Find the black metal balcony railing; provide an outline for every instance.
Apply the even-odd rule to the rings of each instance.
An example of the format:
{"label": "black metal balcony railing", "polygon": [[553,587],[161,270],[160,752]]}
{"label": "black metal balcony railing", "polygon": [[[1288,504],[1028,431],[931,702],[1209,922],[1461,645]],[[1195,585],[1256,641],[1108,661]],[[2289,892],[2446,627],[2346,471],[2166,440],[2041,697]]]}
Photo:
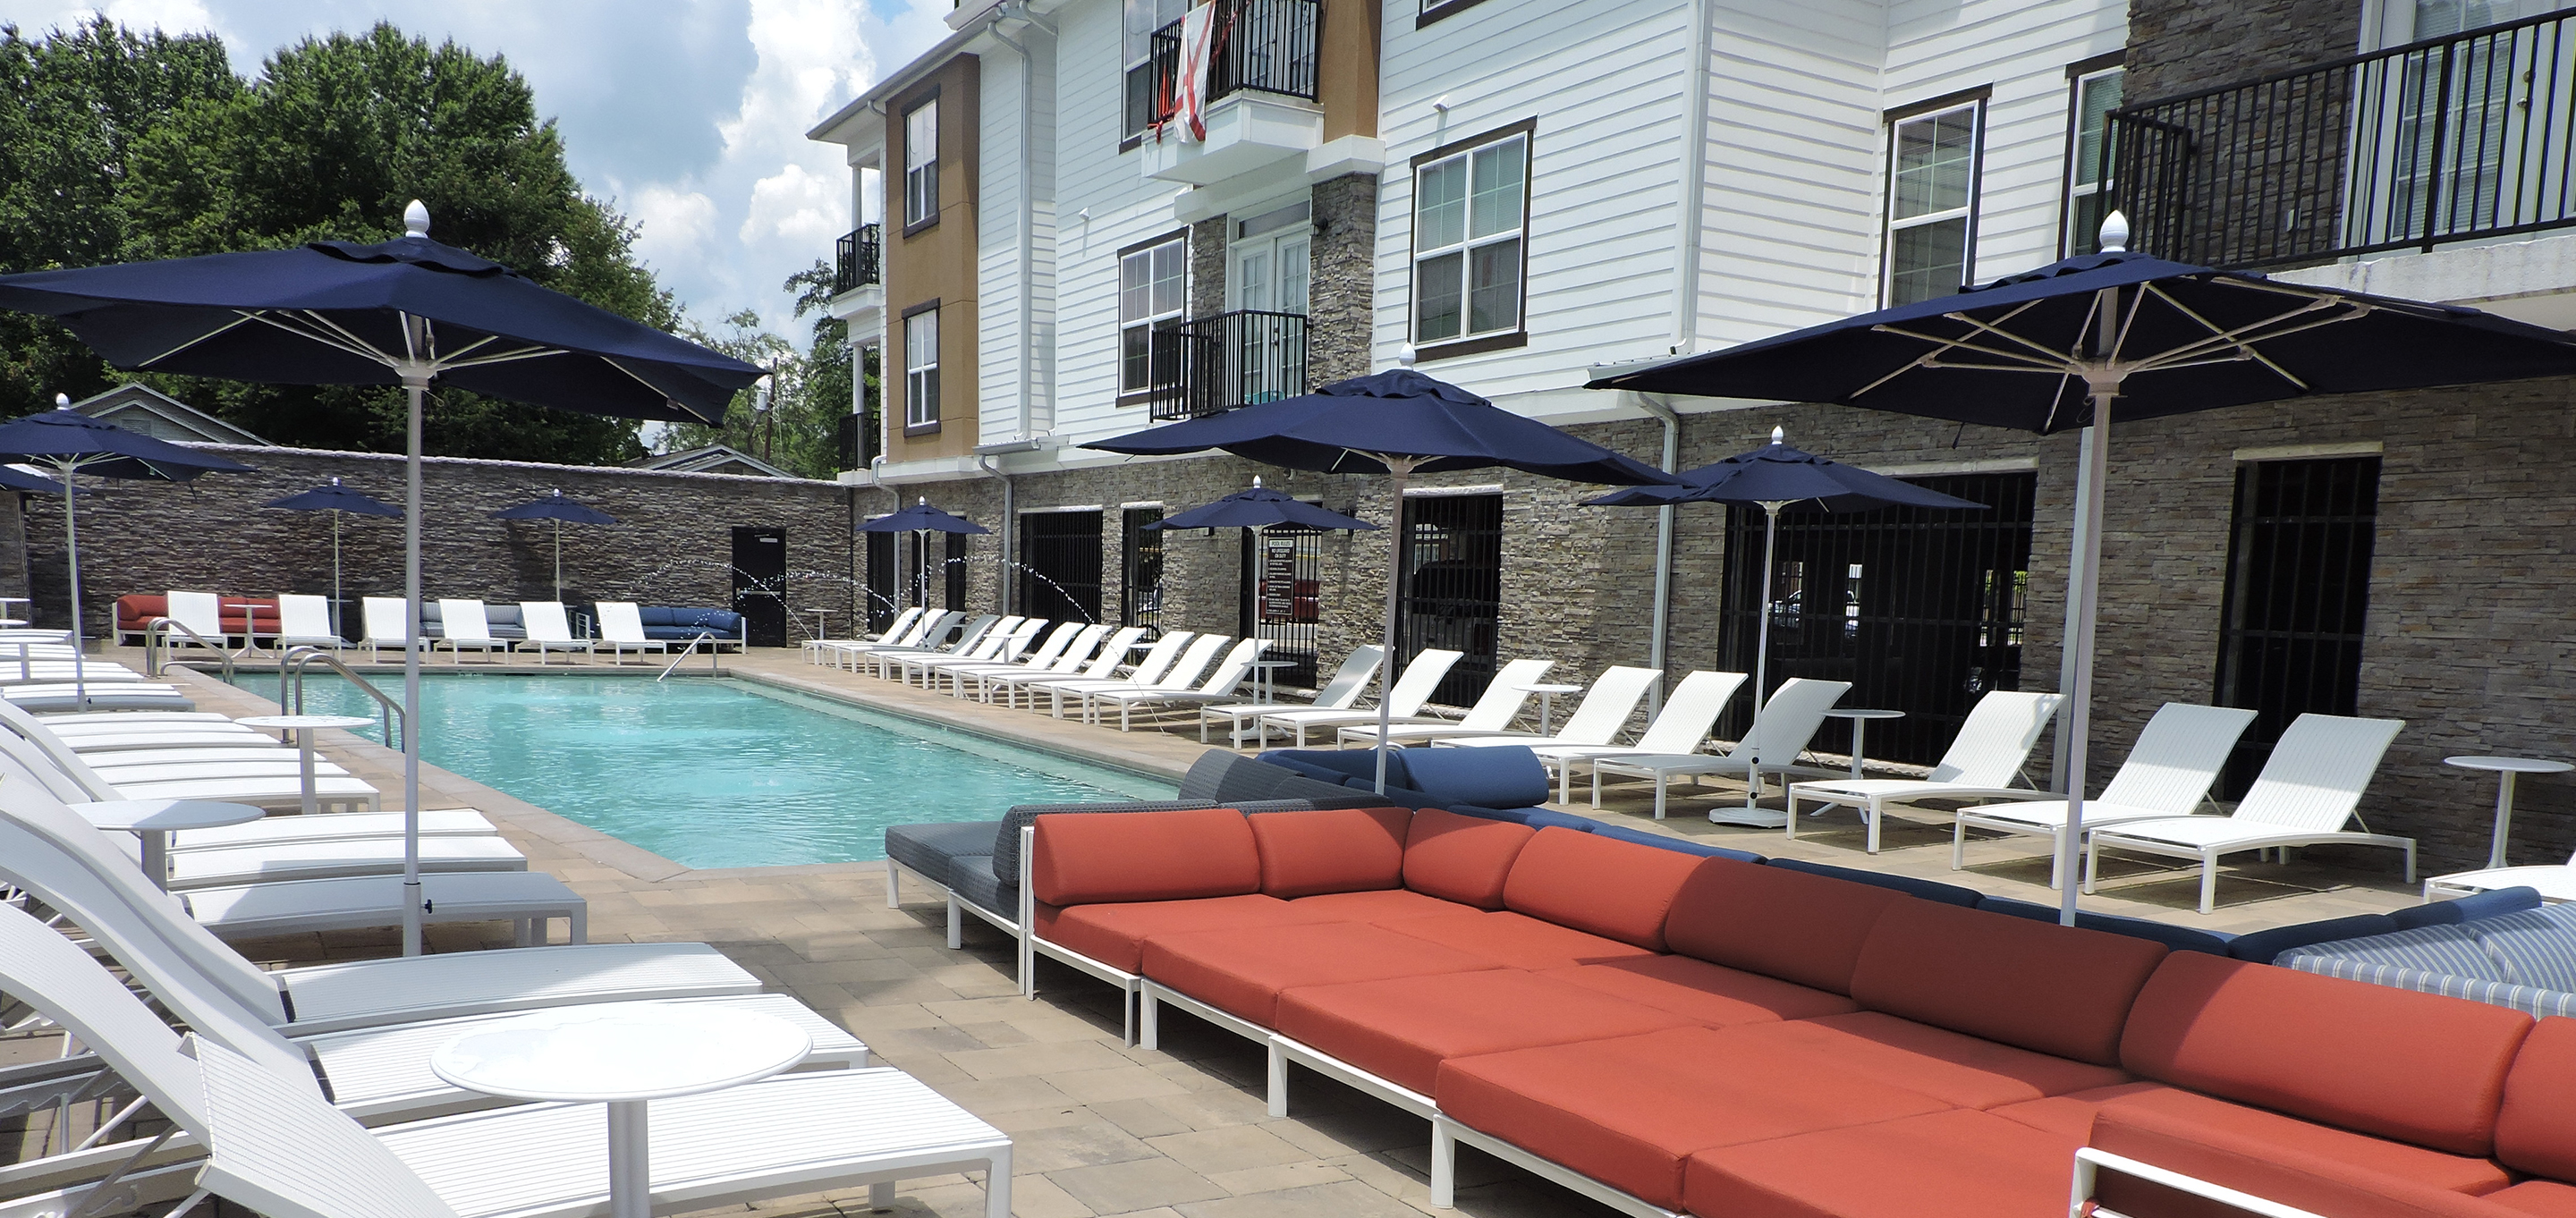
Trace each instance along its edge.
{"label": "black metal balcony railing", "polygon": [[2274,266],[2576,225],[2576,8],[2228,86],[2124,107],[2110,115],[2109,189],[2132,223],[2131,247],[2178,261],[2225,267]]}
{"label": "black metal balcony railing", "polygon": [[871,222],[836,240],[834,290],[835,295],[880,282],[880,225]]}
{"label": "black metal balcony railing", "polygon": [[[1317,97],[1319,0],[1213,0],[1211,46],[1205,106],[1236,92],[1255,91],[1313,100]],[[1129,70],[1127,82],[1127,131],[1133,135],[1168,120],[1175,114],[1183,22],[1175,21],[1152,34],[1149,58]]]}
{"label": "black metal balcony railing", "polygon": [[882,432],[876,407],[872,404],[863,412],[839,416],[836,426],[835,448],[839,470],[867,470],[882,451]]}
{"label": "black metal balcony railing", "polygon": [[1149,416],[1155,420],[1194,418],[1307,392],[1306,316],[1298,314],[1242,310],[1202,318],[1158,323],[1153,335],[1152,366],[1159,379],[1169,379],[1150,391]]}

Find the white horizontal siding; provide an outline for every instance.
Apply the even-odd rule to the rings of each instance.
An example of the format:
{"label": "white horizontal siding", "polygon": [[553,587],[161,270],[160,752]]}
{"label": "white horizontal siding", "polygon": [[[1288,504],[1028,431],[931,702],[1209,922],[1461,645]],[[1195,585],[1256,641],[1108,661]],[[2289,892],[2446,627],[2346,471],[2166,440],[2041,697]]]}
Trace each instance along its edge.
{"label": "white horizontal siding", "polygon": [[[1030,360],[1036,370],[1029,378],[1029,425],[1034,432],[1048,426],[1051,389],[1047,343],[1053,323],[1053,236],[1055,53],[1050,39],[1034,30],[1017,37],[1036,59],[1026,99],[1030,115],[1023,124],[1022,74],[1030,67],[1008,47],[996,47],[982,56],[981,130],[979,179],[978,317],[980,438],[988,444],[1019,438],[1022,404],[1021,346],[1022,294],[1029,294]],[[1029,219],[1033,265],[1024,271],[1021,263],[1022,141],[1027,140],[1032,206]]]}

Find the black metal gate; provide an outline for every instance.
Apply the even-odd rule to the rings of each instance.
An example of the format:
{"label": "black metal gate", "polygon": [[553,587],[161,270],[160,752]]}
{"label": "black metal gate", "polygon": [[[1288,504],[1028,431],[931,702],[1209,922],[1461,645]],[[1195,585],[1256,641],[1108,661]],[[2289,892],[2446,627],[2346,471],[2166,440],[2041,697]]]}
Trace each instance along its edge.
{"label": "black metal gate", "polygon": [[1128,626],[1159,625],[1163,607],[1163,530],[1146,527],[1160,521],[1165,513],[1158,507],[1124,509],[1122,516],[1122,547],[1121,622]]}
{"label": "black metal gate", "polygon": [[1259,530],[1243,529],[1238,632],[1243,637],[1271,640],[1263,660],[1292,662],[1295,666],[1271,670],[1274,683],[1279,687],[1312,688],[1317,684],[1317,633],[1319,624],[1324,532],[1298,525],[1278,525]]}
{"label": "black metal gate", "polygon": [[908,561],[906,568],[906,601],[910,605],[928,608],[931,568],[929,543],[923,533],[916,531],[903,535]]}
{"label": "black metal gate", "polygon": [[896,570],[896,535],[889,533],[869,533],[865,535],[865,581],[863,593],[866,630],[870,633],[881,632],[890,625],[898,612],[895,596],[898,582]]}
{"label": "black metal gate", "polygon": [[[1398,651],[1405,661],[1423,649],[1446,648],[1464,653],[1433,694],[1433,702],[1462,707],[1480,697],[1497,668],[1501,559],[1502,495],[1496,494],[1415,496],[1404,501],[1403,575],[1398,610]],[[1397,669],[1389,668],[1388,680],[1398,679]]]}
{"label": "black metal gate", "polygon": [[944,608],[960,611],[968,609],[968,567],[967,562],[968,534],[948,533],[945,537],[945,554],[942,572],[944,584]]}
{"label": "black metal gate", "polygon": [[[1769,678],[1773,687],[1792,676],[1849,681],[1853,686],[1838,705],[1906,712],[1869,729],[1870,757],[1930,765],[1945,751],[1969,709],[1984,692],[2018,689],[2036,475],[2027,473],[1939,476],[1911,479],[1916,485],[1990,506],[1988,511],[1897,508],[1837,513],[1793,507],[1780,515],[1772,594]],[[1729,509],[1727,576],[1720,651],[1727,669],[1753,672],[1766,515],[1758,506]],[[1849,751],[1846,722],[1829,719],[1816,744],[1824,751]],[[1730,736],[1742,732],[1754,697],[1749,687],[1721,730]]]}
{"label": "black metal gate", "polygon": [[745,618],[748,645],[775,647],[786,646],[786,612],[785,599],[786,561],[783,528],[736,527],[732,529],[732,610]]}
{"label": "black metal gate", "polygon": [[1076,620],[1091,624],[1100,621],[1102,570],[1102,515],[1099,511],[1023,513],[1020,519],[1020,560],[1022,567],[1018,613],[1052,620]]}
{"label": "black metal gate", "polygon": [[2221,781],[2220,798],[2237,798],[2248,787],[2286,726],[2302,712],[2352,716],[2357,711],[2361,658],[2374,539],[2379,456],[2249,463],[2239,466],[2216,687],[2217,704],[2258,710],[2258,718],[2240,740]]}

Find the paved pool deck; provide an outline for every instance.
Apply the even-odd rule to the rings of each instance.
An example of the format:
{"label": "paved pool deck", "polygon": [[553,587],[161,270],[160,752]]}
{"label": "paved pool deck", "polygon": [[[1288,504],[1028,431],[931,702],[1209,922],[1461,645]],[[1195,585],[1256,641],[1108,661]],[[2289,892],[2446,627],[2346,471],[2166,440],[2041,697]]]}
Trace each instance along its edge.
{"label": "paved pool deck", "polygon": [[[1449,1212],[1471,1218],[1610,1214],[1608,1209],[1462,1147],[1458,1209],[1428,1209],[1427,1123],[1307,1072],[1294,1078],[1295,1116],[1268,1118],[1260,1091],[1264,1058],[1254,1045],[1186,1018],[1167,1019],[1160,1051],[1122,1047],[1116,994],[1069,970],[1042,963],[1036,1002],[1015,995],[1008,939],[969,918],[963,951],[944,947],[944,907],[908,885],[902,909],[888,909],[880,862],[694,871],[465,778],[424,767],[424,804],[481,808],[537,866],[561,878],[588,899],[593,941],[704,941],[863,1038],[886,1064],[900,1067],[1015,1137],[1014,1211],[1025,1218],[1235,1218],[1375,1216]],[[1705,798],[1675,801],[1672,819],[1653,822],[1650,797],[1619,795],[1602,819],[1763,852],[1934,878],[2029,900],[2052,901],[2041,839],[1972,843],[1967,871],[1949,871],[1949,831],[1926,820],[1890,824],[1881,854],[1865,855],[1856,821],[1786,839],[1782,832],[1712,826],[1703,813],[1722,796],[1714,786]],[[1174,779],[1202,750],[1191,730],[1124,732],[975,703],[808,664],[793,650],[722,659],[724,672]],[[2391,858],[2384,867],[2347,870],[2310,861],[2231,868],[2219,885],[2219,912],[2200,918],[2192,874],[2123,865],[2085,906],[2232,932],[2413,904]],[[253,959],[283,963],[392,954],[399,937],[390,931],[262,940],[239,945]],[[955,1176],[906,1183],[895,1214],[980,1215],[981,1185]],[[400,754],[348,733],[323,732],[323,751],[399,800]],[[178,671],[202,708],[241,716],[273,710],[257,678],[244,690]],[[864,1191],[783,1199],[749,1208],[768,1215],[866,1214]],[[507,945],[506,926],[430,927],[433,951]],[[139,652],[110,653],[139,669]]]}

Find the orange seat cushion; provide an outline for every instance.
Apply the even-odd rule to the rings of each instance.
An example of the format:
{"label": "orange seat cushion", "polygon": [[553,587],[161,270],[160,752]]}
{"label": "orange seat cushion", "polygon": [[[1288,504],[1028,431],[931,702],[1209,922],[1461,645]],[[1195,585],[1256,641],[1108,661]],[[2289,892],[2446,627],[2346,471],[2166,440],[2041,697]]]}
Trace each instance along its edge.
{"label": "orange seat cushion", "polygon": [[1363,923],[1331,922],[1158,934],[1147,938],[1142,957],[1144,975],[1185,994],[1264,1027],[1276,1027],[1276,1006],[1282,989],[1500,968],[1491,960]]}
{"label": "orange seat cushion", "polygon": [[1890,906],[1914,900],[1892,890],[1730,859],[1711,858],[1691,874],[1677,894],[1665,931],[1670,951],[1840,994],[1849,994],[1852,973],[1870,929]]}
{"label": "orange seat cushion", "polygon": [[1436,809],[1416,811],[1406,842],[1402,875],[1406,888],[1435,897],[1491,911],[1503,908],[1505,883],[1516,857],[1536,834],[1527,825],[1468,817]]}
{"label": "orange seat cushion", "polygon": [[1433,1094],[1451,1118],[1664,1208],[1681,1208],[1684,1164],[1694,1152],[1946,1110],[1941,1101],[1858,1074],[1781,1056],[1741,1042],[1733,1032],[1693,1027],[1449,1060],[1440,1065]]}
{"label": "orange seat cushion", "polygon": [[2506,1073],[2534,1020],[2522,1013],[2499,1007],[2189,952],[2171,954],[2137,998],[2123,1044],[2122,1061],[2135,1075],[2456,1155],[2491,1155]]}
{"label": "orange seat cushion", "polygon": [[1506,909],[1657,952],[1665,950],[1663,927],[1678,892],[1704,857],[1557,827],[1542,828],[1518,855],[1507,878],[1504,895]]}
{"label": "orange seat cushion", "polygon": [[2521,1046],[2507,1076],[2495,1134],[2495,1156],[2510,1169],[2563,1181],[2576,1181],[2576,1119],[2569,1114],[2570,1101],[2576,1101],[2576,1018],[2539,1019]]}
{"label": "orange seat cushion", "polygon": [[1181,900],[1256,893],[1260,884],[1259,855],[1246,817],[1237,810],[1221,808],[1108,814],[1057,814],[1036,816],[1031,869],[1032,892],[1038,902],[1061,907],[1096,903]]}
{"label": "orange seat cushion", "polygon": [[2126,1096],[2169,1089],[2163,1084],[2146,1081],[2133,1081],[2105,1087],[2093,1088],[1986,1109],[1994,1115],[2058,1133],[2081,1142],[2088,1142],[2096,1115],[2103,1104]]}
{"label": "orange seat cushion", "polygon": [[1965,1108],[1983,1109],[2127,1082],[2129,1077],[2118,1069],[2047,1055],[1878,1012],[1866,1011],[1813,1019],[1741,1026],[1728,1032],[1747,1045],[1794,1060],[1834,1065]]}
{"label": "orange seat cushion", "polygon": [[1409,1089],[1430,1095],[1442,1060],[1686,1026],[1681,1016],[1516,970],[1405,977],[1379,981],[1291,989],[1279,998],[1279,1033]]}
{"label": "orange seat cushion", "polygon": [[1317,894],[1396,889],[1401,886],[1405,842],[1412,814],[1407,808],[1371,808],[1269,813],[1246,818],[1259,852],[1260,892],[1287,900]]}
{"label": "orange seat cushion", "polygon": [[1729,1218],[2036,1218],[2066,1213],[2074,1154],[2082,1140],[1977,1111],[1954,1110],[1699,1151],[1687,1159],[1683,1197],[1691,1213]]}
{"label": "orange seat cushion", "polygon": [[[2179,1089],[2164,1089],[2128,1096],[2103,1104],[2095,1116],[2091,1144],[2103,1150],[2302,1209],[2335,1216],[2409,1212],[2386,1207],[2420,1188],[2481,1195],[2509,1184],[2506,1171],[2491,1161],[2341,1129]],[[2124,1213],[2153,1213],[2156,1198],[2170,1195],[2130,1177],[2104,1177],[2103,1203]],[[2412,1068],[2403,1061],[2352,1062],[2350,1069],[2402,1072]]]}
{"label": "orange seat cushion", "polygon": [[1036,936],[1128,973],[1141,972],[1144,944],[1155,935],[1308,923],[1327,919],[1267,895],[1247,895],[1186,900],[1096,904],[1062,908],[1044,904],[1036,905]]}
{"label": "orange seat cushion", "polygon": [[1807,1018],[1857,1011],[1857,1004],[1844,996],[1684,956],[1664,954],[1547,971],[1546,976],[1681,1015],[1703,1025],[1718,1026]]}
{"label": "orange seat cushion", "polygon": [[1537,971],[1652,955],[1644,948],[1510,912],[1492,912],[1469,917],[1451,916],[1384,920],[1376,924],[1493,959],[1511,967]]}
{"label": "orange seat cushion", "polygon": [[2133,999],[2168,950],[2150,941],[1922,901],[1879,919],[1870,931],[1852,976],[1851,995],[1868,1008],[2046,1054],[2107,1066],[2117,1064],[2120,1038]]}
{"label": "orange seat cushion", "polygon": [[1376,922],[1435,916],[1476,915],[1485,912],[1477,908],[1405,889],[1396,888],[1387,890],[1329,893],[1297,898],[1291,904],[1340,920]]}
{"label": "orange seat cushion", "polygon": [[2515,1214],[2537,1215],[2541,1218],[2576,1218],[2576,1186],[2552,1180],[2532,1180],[2484,1196],[2482,1201]]}

